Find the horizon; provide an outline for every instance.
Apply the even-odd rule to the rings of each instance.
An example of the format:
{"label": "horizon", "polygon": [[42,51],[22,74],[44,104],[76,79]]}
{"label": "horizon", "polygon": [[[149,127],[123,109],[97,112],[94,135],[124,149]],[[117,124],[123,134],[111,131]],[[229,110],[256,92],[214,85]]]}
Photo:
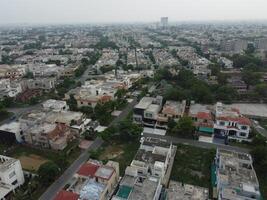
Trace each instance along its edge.
{"label": "horizon", "polygon": [[267,21],[267,16],[266,10],[267,6],[267,2],[263,0],[153,0],[137,0],[133,1],[127,0],[113,0],[109,1],[101,0],[92,0],[88,1],[82,0],[23,0],[2,0],[0,3],[0,24],[73,24],[86,24],[135,23],[154,23],[159,21],[161,17],[167,16],[171,22],[192,22],[221,21],[225,22],[232,21]]}

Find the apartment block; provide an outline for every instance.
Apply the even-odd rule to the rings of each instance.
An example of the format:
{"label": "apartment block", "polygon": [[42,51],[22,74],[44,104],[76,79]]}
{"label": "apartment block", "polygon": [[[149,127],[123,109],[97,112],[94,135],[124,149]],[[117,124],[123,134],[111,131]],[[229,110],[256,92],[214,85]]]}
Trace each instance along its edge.
{"label": "apartment block", "polygon": [[5,199],[6,196],[11,192],[15,192],[15,189],[20,186],[23,185],[24,181],[24,177],[21,165],[19,160],[12,158],[6,156],[0,155],[0,199]]}

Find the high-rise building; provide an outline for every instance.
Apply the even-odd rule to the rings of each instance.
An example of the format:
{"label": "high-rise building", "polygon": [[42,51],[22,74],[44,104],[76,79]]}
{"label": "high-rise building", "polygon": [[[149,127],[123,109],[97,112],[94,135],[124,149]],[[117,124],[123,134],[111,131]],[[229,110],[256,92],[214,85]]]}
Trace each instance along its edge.
{"label": "high-rise building", "polygon": [[162,27],[167,27],[168,25],[168,17],[161,17],[161,22],[160,22]]}

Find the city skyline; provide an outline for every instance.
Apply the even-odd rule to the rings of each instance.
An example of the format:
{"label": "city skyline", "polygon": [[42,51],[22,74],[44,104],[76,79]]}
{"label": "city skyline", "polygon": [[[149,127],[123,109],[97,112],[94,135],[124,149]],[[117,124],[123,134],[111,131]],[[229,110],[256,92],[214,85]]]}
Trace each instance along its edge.
{"label": "city skyline", "polygon": [[110,1],[98,0],[99,1],[69,0],[65,1],[61,0],[52,1],[52,0],[43,1],[39,0],[22,0],[24,1],[14,0],[9,1],[5,0],[1,0],[0,5],[0,24],[13,24],[26,23],[30,24],[63,23],[118,23],[141,22],[156,22],[160,20],[160,17],[168,16],[170,22],[189,21],[226,21],[267,20],[267,14],[265,10],[267,7],[267,2],[263,0],[233,0],[235,1],[227,0],[201,0],[197,1],[189,0],[190,1],[180,0],[176,1],[172,0],[159,0],[155,1],[149,0],[144,1],[138,0],[134,1],[124,0],[114,0]]}

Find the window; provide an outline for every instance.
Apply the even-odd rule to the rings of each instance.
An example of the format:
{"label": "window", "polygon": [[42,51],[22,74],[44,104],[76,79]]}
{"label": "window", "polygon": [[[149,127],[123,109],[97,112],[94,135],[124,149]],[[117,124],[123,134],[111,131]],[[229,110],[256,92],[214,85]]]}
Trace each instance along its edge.
{"label": "window", "polygon": [[247,135],[247,133],[241,132],[240,135],[242,137],[246,137]]}
{"label": "window", "polygon": [[241,126],[242,131],[243,130],[247,130],[247,126]]}
{"label": "window", "polygon": [[226,125],[225,124],[225,122],[221,121],[218,123],[222,126]]}
{"label": "window", "polygon": [[9,176],[10,179],[16,175],[15,171],[14,171],[10,173]]}

